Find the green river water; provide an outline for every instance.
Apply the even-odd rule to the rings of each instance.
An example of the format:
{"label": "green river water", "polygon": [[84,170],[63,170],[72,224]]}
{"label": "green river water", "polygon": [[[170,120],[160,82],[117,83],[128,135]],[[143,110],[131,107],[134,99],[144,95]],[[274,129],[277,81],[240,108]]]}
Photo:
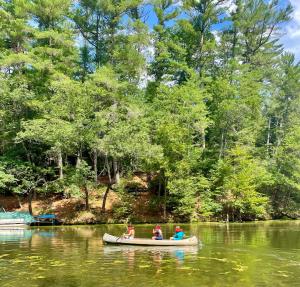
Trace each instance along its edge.
{"label": "green river water", "polygon": [[[217,223],[205,224],[190,224],[182,225],[187,234],[196,234],[203,244],[196,247],[138,247],[103,245],[101,238],[105,232],[118,235],[124,232],[125,227],[121,225],[73,226],[33,228],[22,230],[10,230],[0,229],[0,287],[72,287],[135,286],[244,286],[300,286],[300,221],[271,221],[265,222],[234,224]],[[152,225],[136,225],[136,237],[151,237]],[[175,225],[161,225],[166,238],[172,234]]]}

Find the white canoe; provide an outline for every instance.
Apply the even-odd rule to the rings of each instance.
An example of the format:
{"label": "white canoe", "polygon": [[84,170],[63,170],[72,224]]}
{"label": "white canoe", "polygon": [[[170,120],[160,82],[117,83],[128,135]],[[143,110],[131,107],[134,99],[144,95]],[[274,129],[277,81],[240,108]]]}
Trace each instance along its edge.
{"label": "white canoe", "polygon": [[103,237],[103,241],[106,243],[115,244],[136,245],[155,246],[193,246],[198,244],[198,240],[196,236],[181,240],[156,240],[141,238],[127,239],[121,238],[123,237],[118,237],[105,233]]}

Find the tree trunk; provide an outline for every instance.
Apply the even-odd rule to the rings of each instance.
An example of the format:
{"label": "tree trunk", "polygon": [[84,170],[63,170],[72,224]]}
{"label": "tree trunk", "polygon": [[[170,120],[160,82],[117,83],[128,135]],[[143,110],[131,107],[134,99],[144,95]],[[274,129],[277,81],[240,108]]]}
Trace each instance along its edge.
{"label": "tree trunk", "polygon": [[113,158],[113,163],[114,179],[116,184],[119,184],[120,180],[120,175],[118,165],[118,163],[116,159],[117,158]]}
{"label": "tree trunk", "polygon": [[84,185],[85,199],[85,210],[89,210],[89,192],[86,184]]}
{"label": "tree trunk", "polygon": [[111,174],[110,167],[108,160],[108,158],[106,154],[105,157],[105,162],[107,170],[109,180],[109,184],[112,184]]}
{"label": "tree trunk", "polygon": [[267,144],[266,142],[267,146],[267,151],[269,154],[270,143],[271,129],[271,116],[268,121],[268,127],[267,140]]}
{"label": "tree trunk", "polygon": [[[237,37],[237,29],[235,26],[233,32],[233,36],[232,51],[232,59],[235,59],[236,55],[236,51]],[[236,23],[233,24],[236,25]]]}
{"label": "tree trunk", "polygon": [[63,177],[63,164],[62,153],[60,149],[58,151],[58,161],[59,175],[59,179],[63,179],[64,175]]}
{"label": "tree trunk", "polygon": [[202,61],[203,57],[202,50],[203,52],[204,38],[204,32],[202,29],[199,43],[199,51],[198,49],[199,54],[199,58],[198,62],[199,66],[199,75],[201,79],[203,75],[202,67],[203,65]]}
{"label": "tree trunk", "polygon": [[158,183],[158,197],[160,197],[161,193],[161,181],[160,176],[159,174]]}
{"label": "tree trunk", "polygon": [[282,120],[277,119],[276,124],[276,129],[275,127],[276,133],[276,145],[274,149],[273,150],[273,154],[276,155],[279,147],[280,147],[283,137],[282,132]]}
{"label": "tree trunk", "polygon": [[166,209],[167,197],[167,189],[166,191],[167,182],[166,182],[167,180],[164,175],[163,179],[164,178],[164,200],[163,215],[165,223],[167,220],[167,213]]}
{"label": "tree trunk", "polygon": [[22,203],[20,197],[16,194],[14,194],[18,202],[19,206],[18,208],[22,208]]}
{"label": "tree trunk", "polygon": [[79,168],[81,163],[82,155],[82,153],[80,149],[77,154],[76,167],[77,168]]}
{"label": "tree trunk", "polygon": [[107,188],[104,194],[102,204],[102,209],[101,207],[102,212],[105,212],[106,210],[106,203],[107,197],[111,186],[110,183],[107,187]]}
{"label": "tree trunk", "polygon": [[103,197],[102,206],[101,210],[103,211],[101,212],[105,212],[106,208],[106,202],[108,194],[112,184],[111,172],[110,171],[110,166],[109,164],[107,155],[105,155],[105,162],[107,169],[108,176],[109,180],[109,183]]}
{"label": "tree trunk", "polygon": [[30,189],[28,196],[28,210],[31,216],[32,214],[33,216],[32,201],[34,194],[34,190],[32,189]]}
{"label": "tree trunk", "polygon": [[165,223],[167,220],[166,204],[167,196],[166,192],[166,188],[164,188],[164,200],[163,215]]}
{"label": "tree trunk", "polygon": [[205,128],[202,128],[202,148],[205,149],[206,147],[206,143],[205,132]]}
{"label": "tree trunk", "polygon": [[224,131],[222,131],[220,145],[219,160],[223,157],[224,143]]}
{"label": "tree trunk", "polygon": [[159,173],[159,178],[158,179],[159,183],[158,192],[158,196],[161,197],[161,173]]}
{"label": "tree trunk", "polygon": [[199,212],[201,208],[200,194],[197,194],[196,197],[196,202],[195,206],[194,217],[197,219],[199,219]]}
{"label": "tree trunk", "polygon": [[94,179],[96,186],[98,182],[98,170],[97,166],[98,162],[97,163],[98,156],[97,151],[98,150],[94,149],[94,154],[93,152],[94,158],[93,158],[94,174]]}
{"label": "tree trunk", "polygon": [[101,55],[100,42],[99,38],[100,32],[99,34],[100,28],[100,16],[101,15],[97,14],[96,21],[96,35],[95,52],[96,65],[99,69],[101,62]]}

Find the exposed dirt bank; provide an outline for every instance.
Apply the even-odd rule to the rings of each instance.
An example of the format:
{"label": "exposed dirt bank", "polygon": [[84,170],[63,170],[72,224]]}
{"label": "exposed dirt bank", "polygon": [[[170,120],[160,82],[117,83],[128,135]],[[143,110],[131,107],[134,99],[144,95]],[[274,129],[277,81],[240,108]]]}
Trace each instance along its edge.
{"label": "exposed dirt bank", "polygon": [[[85,200],[81,198],[65,198],[61,196],[54,196],[50,197],[42,196],[35,196],[32,202],[33,215],[49,213],[55,214],[60,221],[64,224],[85,224],[108,223],[120,223],[129,220],[133,222],[140,223],[163,222],[162,213],[151,211],[151,209],[148,205],[151,195],[149,192],[141,192],[134,196],[132,196],[131,211],[128,215],[119,214],[122,210],[120,198],[116,192],[110,191],[107,198],[105,212],[102,211],[102,201],[105,188],[102,190],[97,190],[90,194],[89,203],[89,209],[85,211]],[[0,207],[2,206],[7,211],[28,211],[28,202],[27,198],[19,198],[11,196],[0,196]]]}

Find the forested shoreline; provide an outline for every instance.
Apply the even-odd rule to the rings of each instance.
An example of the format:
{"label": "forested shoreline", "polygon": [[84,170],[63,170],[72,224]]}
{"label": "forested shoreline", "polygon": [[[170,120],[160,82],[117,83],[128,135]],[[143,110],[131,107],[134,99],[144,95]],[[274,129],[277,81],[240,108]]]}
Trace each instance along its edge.
{"label": "forested shoreline", "polygon": [[102,204],[98,209],[105,214],[105,203],[109,192],[114,191],[121,199],[116,209],[121,220],[130,217],[130,207],[138,193],[139,186],[132,186],[132,176],[139,173],[147,176],[147,190],[153,195],[148,203],[166,220],[170,217],[185,221],[212,220],[251,220],[290,217],[298,219],[300,212],[300,67],[293,54],[285,52],[280,42],[283,24],[291,18],[293,8],[276,0],[186,0],[182,1],[168,0],[0,0],[0,192],[7,196],[32,199],[35,194],[68,198],[82,198],[88,211],[90,194],[101,192]]}

